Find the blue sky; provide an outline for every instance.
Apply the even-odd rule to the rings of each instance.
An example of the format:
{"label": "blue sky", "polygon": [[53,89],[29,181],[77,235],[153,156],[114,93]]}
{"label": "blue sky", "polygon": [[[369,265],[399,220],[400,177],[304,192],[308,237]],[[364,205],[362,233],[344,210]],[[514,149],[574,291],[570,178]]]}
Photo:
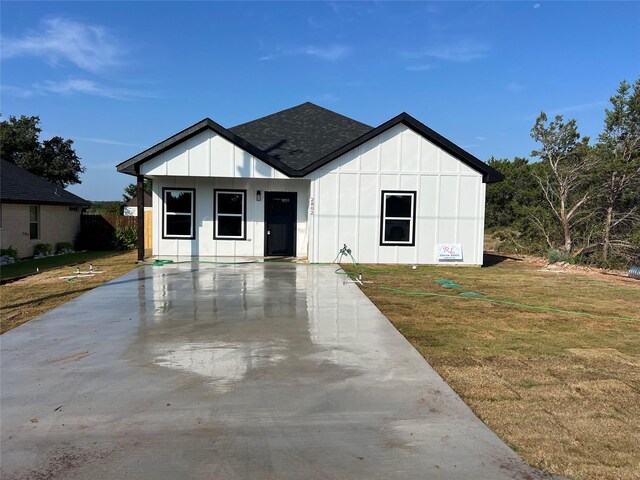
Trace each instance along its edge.
{"label": "blue sky", "polygon": [[535,145],[528,135],[540,110],[577,119],[582,134],[594,137],[600,132],[606,104],[622,79],[633,81],[640,75],[640,2],[378,2],[372,3],[320,2],[252,3],[192,2],[1,2],[2,53],[1,115],[40,115],[44,138],[56,135],[72,139],[86,169],[82,184],[68,189],[90,200],[120,199],[123,188],[134,179],[116,172],[115,165],[207,116],[227,128],[308,100],[376,127],[404,110],[479,158],[528,156]]}

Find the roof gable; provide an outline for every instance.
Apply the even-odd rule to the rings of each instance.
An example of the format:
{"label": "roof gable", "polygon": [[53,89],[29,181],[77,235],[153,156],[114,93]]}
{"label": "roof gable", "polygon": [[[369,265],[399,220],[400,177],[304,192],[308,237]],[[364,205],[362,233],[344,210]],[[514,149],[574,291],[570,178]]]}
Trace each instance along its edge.
{"label": "roof gable", "polygon": [[206,130],[210,130],[219,135],[250,154],[266,163],[287,176],[295,176],[295,171],[285,164],[277,159],[273,158],[263,151],[227,129],[218,124],[209,118],[205,118],[199,122],[176,134],[133,157],[117,165],[117,171],[133,175],[137,175],[139,165],[151,159]]}
{"label": "roof gable", "polygon": [[47,204],[56,205],[68,205],[89,206],[91,202],[71,193],[60,187],[6,160],[2,160],[0,174],[0,195],[2,202],[13,203]]}
{"label": "roof gable", "polygon": [[499,182],[504,178],[503,175],[488,165],[406,113],[404,112],[397,116],[377,127],[351,142],[321,158],[299,173],[305,176],[309,174],[390,129],[399,124],[403,124],[475,170],[483,174],[483,182],[488,183]]}

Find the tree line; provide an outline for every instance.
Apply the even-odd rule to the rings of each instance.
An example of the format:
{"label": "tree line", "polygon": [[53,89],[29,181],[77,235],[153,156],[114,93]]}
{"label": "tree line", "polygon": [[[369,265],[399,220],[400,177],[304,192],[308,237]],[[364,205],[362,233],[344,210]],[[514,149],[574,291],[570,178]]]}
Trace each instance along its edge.
{"label": "tree line", "polygon": [[607,267],[623,267],[640,263],[640,78],[632,84],[622,81],[605,111],[603,130],[592,145],[588,137],[581,136],[575,119],[565,120],[561,114],[550,120],[544,112],[540,114],[531,130],[531,135],[539,147],[530,154],[539,161],[531,162],[525,158],[517,157],[513,160],[492,158],[488,163],[506,176],[503,182],[489,185],[487,189],[486,224],[501,240],[504,247],[524,253],[547,254],[573,262],[589,263]]}

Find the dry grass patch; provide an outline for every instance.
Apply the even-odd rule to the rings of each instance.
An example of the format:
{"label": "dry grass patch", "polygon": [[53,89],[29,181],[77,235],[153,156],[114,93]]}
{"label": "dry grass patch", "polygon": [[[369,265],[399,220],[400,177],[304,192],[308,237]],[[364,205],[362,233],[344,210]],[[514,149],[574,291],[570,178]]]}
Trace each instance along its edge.
{"label": "dry grass patch", "polygon": [[73,266],[67,266],[54,269],[0,286],[0,297],[1,301],[0,316],[0,333],[4,333],[41,314],[131,270],[136,266],[136,252],[128,252],[92,261],[95,270],[103,270],[105,273],[90,277],[68,280],[63,280],[58,277],[74,275],[77,267],[82,271],[87,271],[89,262]]}
{"label": "dry grass patch", "polygon": [[[597,275],[565,274],[538,271],[540,266],[507,260],[486,268],[469,268],[386,266],[347,267],[353,273],[361,271],[372,284],[365,284],[363,290],[381,310],[461,396],[480,418],[531,464],[550,472],[578,479],[640,479],[640,302],[640,282]],[[539,307],[588,313],[599,316],[593,317],[459,297],[459,292],[480,292],[487,298]],[[446,297],[410,295],[384,290],[383,286],[407,291],[451,295]],[[447,289],[436,283],[437,279],[449,279],[460,285],[462,289]],[[639,319],[627,320],[608,316],[616,316]]]}

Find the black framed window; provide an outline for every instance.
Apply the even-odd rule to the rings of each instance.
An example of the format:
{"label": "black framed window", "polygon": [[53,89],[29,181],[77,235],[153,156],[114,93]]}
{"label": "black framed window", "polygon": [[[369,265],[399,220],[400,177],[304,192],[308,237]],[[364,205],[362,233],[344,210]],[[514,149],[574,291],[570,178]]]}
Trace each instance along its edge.
{"label": "black framed window", "polygon": [[214,239],[220,239],[243,240],[246,238],[246,190],[214,190]]}
{"label": "black framed window", "polygon": [[381,235],[380,244],[384,246],[388,245],[395,246],[411,246],[415,245],[416,191],[382,191],[381,220]]}
{"label": "black framed window", "polygon": [[30,216],[30,220],[29,227],[30,225],[29,234],[31,240],[36,240],[40,238],[39,234],[40,230],[39,226],[40,226],[40,206],[30,206],[29,208]]}
{"label": "black framed window", "polygon": [[195,239],[195,189],[179,188],[173,189],[167,188],[163,188],[163,238],[176,238]]}

